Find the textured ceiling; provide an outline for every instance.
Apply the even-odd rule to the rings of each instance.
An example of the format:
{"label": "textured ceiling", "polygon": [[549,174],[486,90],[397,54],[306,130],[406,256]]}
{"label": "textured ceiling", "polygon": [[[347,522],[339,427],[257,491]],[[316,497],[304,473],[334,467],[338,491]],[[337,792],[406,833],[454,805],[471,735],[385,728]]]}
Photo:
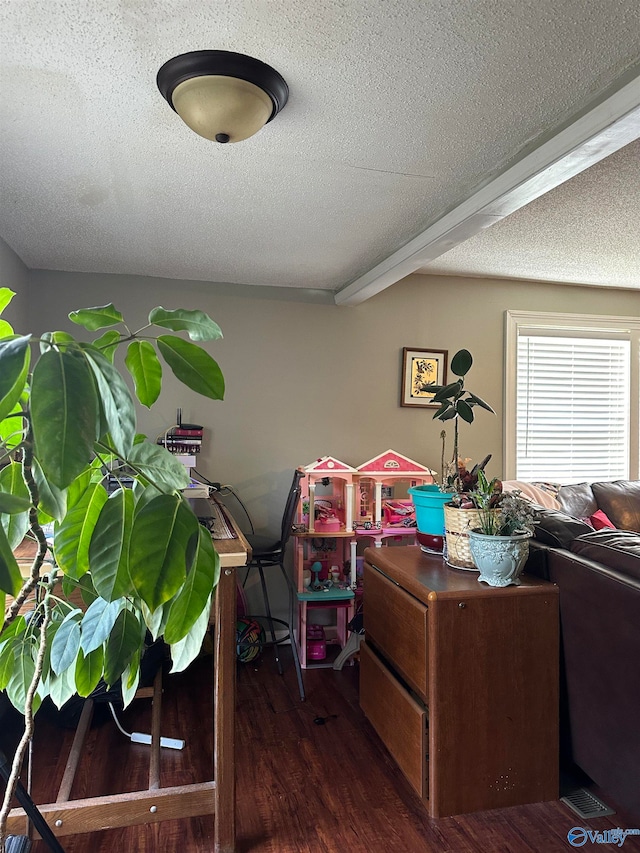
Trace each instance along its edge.
{"label": "textured ceiling", "polygon": [[[255,0],[191,3],[179,0],[0,0],[0,234],[30,268],[119,273],[337,291],[373,269],[520,157],[632,74],[640,59],[637,0],[592,3],[581,0],[376,0]],[[252,139],[221,147],[191,133],[156,91],[155,76],[160,64],[176,54],[201,48],[245,52],[274,66],[287,79],[291,94],[285,110]],[[526,210],[494,227],[521,243],[534,233],[540,216]],[[475,239],[477,261],[461,255],[467,274],[480,274],[490,251],[491,230]],[[531,255],[495,274],[539,277]],[[541,207],[543,226],[551,214]],[[453,271],[443,255],[441,269]],[[610,209],[602,196],[600,213]]]}
{"label": "textured ceiling", "polygon": [[640,289],[640,142],[633,142],[563,184],[421,268],[418,272],[527,279]]}

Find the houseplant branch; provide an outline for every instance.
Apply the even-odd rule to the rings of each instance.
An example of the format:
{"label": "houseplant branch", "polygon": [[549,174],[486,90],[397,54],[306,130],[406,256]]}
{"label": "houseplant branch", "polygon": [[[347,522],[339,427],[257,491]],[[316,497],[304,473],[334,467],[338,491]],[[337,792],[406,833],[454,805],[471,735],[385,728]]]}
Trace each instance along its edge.
{"label": "houseplant branch", "polygon": [[[126,347],[125,367],[133,381],[137,401],[150,409],[162,389],[162,362],[191,390],[217,401],[224,397],[224,380],[219,366],[201,344],[223,336],[216,323],[199,310],[153,308],[141,335],[131,331],[113,304],[72,311],[70,319],[90,332],[105,330],[91,343],[63,331],[47,332],[38,340],[16,334],[4,320],[0,345],[0,605],[10,598],[0,634],[0,687],[25,719],[24,731],[14,761],[0,821],[0,849],[4,848],[6,818],[24,753],[33,735],[33,719],[42,700],[48,696],[60,708],[74,693],[87,698],[102,679],[109,688],[121,682],[125,705],[133,698],[141,675],[139,665],[147,634],[169,645],[174,662],[173,671],[186,668],[199,652],[206,627],[212,592],[219,579],[219,560],[209,533],[202,528],[181,491],[189,484],[185,468],[165,449],[137,434],[134,401],[120,371],[113,365],[116,348]],[[43,525],[53,526],[52,550],[56,567],[30,620],[20,613],[35,588],[43,584],[42,572],[49,548]],[[110,495],[103,485],[105,456],[129,467],[134,486],[123,485]],[[38,546],[27,580],[23,579],[13,551],[28,535]],[[0,287],[0,312],[10,302],[14,292]],[[82,595],[84,605],[78,608],[71,597],[76,591]],[[62,579],[61,590],[53,595],[56,571]],[[152,326],[159,329],[155,338],[147,333]],[[40,626],[39,642],[35,643],[35,625]],[[185,332],[188,339],[167,332]],[[112,327],[124,326],[125,334]]]}

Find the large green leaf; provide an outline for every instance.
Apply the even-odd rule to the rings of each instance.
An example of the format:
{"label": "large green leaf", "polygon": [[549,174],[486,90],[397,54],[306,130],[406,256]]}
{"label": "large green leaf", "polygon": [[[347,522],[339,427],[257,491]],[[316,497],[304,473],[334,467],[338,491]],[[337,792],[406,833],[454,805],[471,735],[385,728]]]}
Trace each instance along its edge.
{"label": "large green leaf", "polygon": [[131,592],[133,588],[129,573],[129,544],[133,519],[134,505],[134,497],[131,489],[120,489],[109,498],[103,506],[92,535],[89,551],[89,559],[94,586],[100,596],[107,601],[112,601]]}
{"label": "large green leaf", "polygon": [[171,599],[159,607],[152,613],[143,601],[140,602],[142,615],[146,626],[150,633],[154,641],[158,639],[163,634],[172,601]]}
{"label": "large green leaf", "polygon": [[58,676],[74,662],[80,648],[81,631],[80,626],[83,611],[75,609],[66,616],[56,632],[51,649],[51,669]]}
{"label": "large green leaf", "polygon": [[474,419],[474,414],[473,410],[465,400],[459,399],[456,404],[456,410],[458,414],[462,419],[468,423],[472,423]]}
{"label": "large green leaf", "polygon": [[125,362],[126,366],[134,381],[136,395],[141,404],[149,408],[155,403],[160,393],[162,384],[162,368],[152,344],[147,341],[133,341],[129,345]]}
{"label": "large green leaf", "polygon": [[3,525],[0,523],[0,589],[14,597],[18,594],[22,584],[22,577],[14,554]]}
{"label": "large green leaf", "polygon": [[75,684],[79,695],[83,697],[88,697],[95,689],[102,677],[104,665],[104,651],[102,646],[100,646],[85,656],[80,648],[76,661],[75,676]]}
{"label": "large green leaf", "polygon": [[81,645],[82,651],[86,655],[98,648],[108,637],[123,606],[123,601],[107,602],[101,598],[96,598],[84,614],[81,625]]}
{"label": "large green leaf", "polygon": [[74,337],[65,331],[54,331],[43,333],[40,339],[40,352],[44,353],[53,347],[60,350],[65,350],[72,349],[77,347],[77,343]]}
{"label": "large green leaf", "polygon": [[104,328],[116,325],[124,320],[121,313],[116,309],[111,302],[107,305],[77,310],[69,313],[69,318],[75,323],[91,331],[95,331]]}
{"label": "large green leaf", "polygon": [[62,672],[59,676],[52,675],[48,686],[50,698],[55,705],[59,709],[69,701],[76,692],[75,677],[75,673],[74,669],[68,668]]}
{"label": "large green leaf", "polygon": [[471,405],[477,405],[481,407],[490,412],[495,414],[495,410],[487,403],[476,395],[468,391],[468,400]]}
{"label": "large green leaf", "polygon": [[94,382],[85,360],[71,353],[49,350],[40,357],[33,372],[31,399],[32,423],[37,457],[43,469],[54,485],[61,489],[66,488],[91,460],[95,435],[98,406]]}
{"label": "large green leaf", "polygon": [[93,341],[93,345],[96,349],[100,350],[105,357],[113,364],[115,352],[121,339],[120,333],[115,330],[108,330],[98,338]]}
{"label": "large green leaf", "polygon": [[100,400],[109,433],[115,449],[121,456],[126,457],[130,451],[136,434],[136,421],[134,404],[129,390],[120,373],[102,353],[90,346],[86,346],[84,351],[96,380]]}
{"label": "large green leaf", "polygon": [[23,540],[29,528],[29,512],[27,511],[18,514],[6,515],[4,514],[0,515],[1,525],[4,529],[10,546],[12,550],[18,547]]}
{"label": "large green leaf", "polygon": [[147,479],[153,485],[165,490],[178,490],[186,488],[189,483],[189,478],[183,465],[170,453],[163,447],[145,441],[134,446],[126,460]]}
{"label": "large green leaf", "polygon": [[23,440],[24,435],[25,419],[19,414],[22,410],[22,404],[19,400],[4,419],[0,421],[0,442],[6,449],[10,450],[14,448]]}
{"label": "large green leaf", "polygon": [[15,462],[11,462],[0,470],[0,520],[6,534],[10,546],[13,550],[21,543],[29,527],[29,508],[31,504],[30,496],[22,474],[21,464]]}
{"label": "large green leaf", "polygon": [[182,672],[195,659],[200,652],[205,635],[208,628],[210,614],[211,598],[200,615],[189,633],[181,640],[170,646],[172,661],[172,665],[171,672]]}
{"label": "large green leaf", "polygon": [[69,508],[73,507],[76,503],[80,501],[92,482],[91,471],[88,467],[78,475],[69,486],[67,492],[67,504]]}
{"label": "large green leaf", "polygon": [[[51,608],[51,620],[46,628],[45,649],[42,672],[44,681],[52,673],[51,666],[51,651],[56,634],[64,619],[64,615],[59,603],[54,602]],[[69,607],[69,613],[73,608]]]}
{"label": "large green leaf", "polygon": [[39,499],[39,507],[52,518],[57,521],[61,521],[67,510],[67,489],[60,489],[48,480],[43,471],[37,459],[33,459],[32,470],[35,483],[38,489]]}
{"label": "large green leaf", "polygon": [[169,615],[164,633],[165,641],[171,645],[185,637],[205,608],[213,590],[219,579],[220,568],[218,555],[213,546],[210,532],[199,524],[197,549],[192,567],[182,588],[171,604]]}
{"label": "large green leaf", "polygon": [[158,336],[158,346],[162,355],[176,377],[188,387],[200,394],[213,399],[223,399],[225,390],[224,379],[220,368],[213,358],[204,350],[195,344],[177,337],[169,335]]}
{"label": "large green leaf", "polygon": [[175,331],[187,331],[192,341],[214,340],[222,338],[222,332],[219,326],[206,314],[199,310],[193,310],[179,309],[173,310],[157,307],[150,312],[149,317],[150,323]]}
{"label": "large green leaf", "polygon": [[191,537],[196,533],[198,525],[196,518],[180,497],[172,495],[160,495],[149,502],[135,515],[130,545],[130,574],[136,591],[152,612],[175,595],[186,579],[186,555]]}
{"label": "large green leaf", "polygon": [[22,473],[22,468],[20,464],[16,462],[11,462],[0,470],[0,512],[9,514],[25,512],[31,505],[31,500],[29,492]]}
{"label": "large green leaf", "polygon": [[12,326],[4,319],[0,319],[0,338],[4,338],[9,337],[14,335],[14,330]]}
{"label": "large green leaf", "polygon": [[[18,654],[25,641],[24,636],[28,627],[24,616],[20,615],[2,632],[2,642],[0,642],[0,690],[5,690],[13,674],[17,659]],[[4,592],[2,596],[4,599]]]}
{"label": "large green leaf", "polygon": [[0,287],[0,315],[12,300],[16,293],[10,289],[6,287]]}
{"label": "large green leaf", "polygon": [[431,401],[440,403],[449,401],[458,394],[462,388],[462,384],[459,380],[444,386],[439,386],[439,390],[435,392]]}
{"label": "large green leaf", "polygon": [[7,685],[6,691],[9,699],[15,708],[24,714],[27,693],[33,679],[35,672],[35,663],[31,651],[29,642],[27,641],[18,648],[16,648],[13,669],[12,673]]}
{"label": "large green leaf", "polygon": [[[20,643],[20,639],[12,636],[0,645],[0,690],[5,690],[12,676],[16,659],[15,654],[15,649]],[[1,594],[4,598],[4,593]]]}
{"label": "large green leaf", "polygon": [[436,413],[439,420],[443,421],[452,419],[456,417],[457,413],[455,406],[451,405],[447,405],[440,413]]}
{"label": "large green leaf", "polygon": [[13,338],[0,342],[0,421],[10,413],[20,398],[24,388],[28,373],[30,361],[30,335]]}
{"label": "large green leaf", "polygon": [[462,377],[466,375],[471,367],[473,362],[473,358],[467,349],[460,350],[452,357],[450,367],[452,373],[457,376]]}
{"label": "large green leaf", "polygon": [[94,529],[102,508],[108,499],[108,494],[101,484],[91,483],[77,500],[69,507],[63,520],[54,526],[54,552],[57,564],[64,573],[78,580],[89,568],[89,548]]}
{"label": "large green leaf", "polygon": [[27,622],[23,614],[19,614],[0,634],[0,644],[5,643],[8,639],[16,637],[24,633],[27,628]]}
{"label": "large green leaf", "polygon": [[80,591],[81,599],[88,608],[98,597],[93,584],[90,573],[86,573],[78,580],[74,579],[64,574],[62,580],[63,592],[67,599],[71,599],[76,589]]}
{"label": "large green leaf", "polygon": [[124,670],[122,674],[121,687],[123,706],[125,708],[133,701],[139,685],[140,677],[140,657],[139,652],[133,654],[133,658]]}
{"label": "large green leaf", "polygon": [[141,644],[141,625],[135,614],[127,608],[119,613],[106,644],[104,667],[104,677],[108,686],[112,686],[122,674]]}

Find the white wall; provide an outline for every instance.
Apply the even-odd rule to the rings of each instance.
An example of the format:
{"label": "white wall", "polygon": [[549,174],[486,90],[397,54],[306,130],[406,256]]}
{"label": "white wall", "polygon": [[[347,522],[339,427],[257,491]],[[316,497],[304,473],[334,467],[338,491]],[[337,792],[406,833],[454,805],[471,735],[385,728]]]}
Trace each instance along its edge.
{"label": "white wall", "polygon": [[8,245],[5,241],[0,238],[0,287],[8,287],[17,294],[2,315],[14,326],[16,333],[27,329],[27,297],[29,273],[27,268],[18,256]]}
{"label": "white wall", "polygon": [[293,468],[328,453],[354,466],[390,448],[439,470],[441,422],[432,420],[432,410],[412,410],[399,406],[402,347],[446,349],[450,357],[458,348],[469,348],[475,360],[466,385],[496,408],[497,416],[478,410],[475,424],[460,426],[460,453],[477,461],[492,452],[488,472],[500,476],[502,462],[503,322],[505,308],[638,316],[638,292],[525,282],[413,275],[357,307],[283,300],[281,290],[142,278],[38,271],[31,274],[29,311],[38,331],[72,326],[65,317],[70,310],[113,301],[134,327],[142,326],[153,306],[202,308],[221,325],[225,339],[206,345],[224,372],[228,389],[224,402],[206,400],[182,388],[167,370],[163,395],[152,412],[140,411],[139,427],[153,438],[174,423],[176,406],[182,406],[183,420],[205,424],[205,441],[197,468],[211,480],[232,484],[248,508],[258,529],[277,530]]}

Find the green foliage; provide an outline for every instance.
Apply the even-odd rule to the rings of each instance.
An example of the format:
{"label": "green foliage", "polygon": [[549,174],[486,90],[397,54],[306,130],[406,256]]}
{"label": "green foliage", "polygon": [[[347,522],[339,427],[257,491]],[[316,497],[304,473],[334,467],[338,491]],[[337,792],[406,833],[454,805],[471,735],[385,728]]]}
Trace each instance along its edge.
{"label": "green foliage", "polygon": [[153,347],[148,341],[133,341],[129,345],[125,362],[126,366],[134,380],[136,394],[141,403],[149,408],[155,403],[160,393],[162,381],[162,367]]}
{"label": "green foliage", "polygon": [[508,492],[503,492],[502,483],[498,478],[488,479],[482,469],[478,473],[476,489],[468,494],[473,506],[479,510],[479,526],[476,531],[486,535],[499,536],[510,536],[515,534],[532,533],[534,524],[535,512],[530,502],[520,497],[520,491]]}
{"label": "green foliage", "polygon": [[479,397],[465,388],[465,378],[473,363],[473,358],[468,350],[462,349],[455,353],[451,360],[450,369],[453,374],[459,377],[455,382],[442,386],[428,384],[425,388],[434,392],[433,402],[439,404],[439,408],[435,411],[433,418],[444,422],[452,420],[454,424],[454,446],[448,482],[444,483],[445,476],[443,471],[443,485],[449,486],[460,492],[458,433],[459,419],[471,424],[475,417],[474,408],[478,406],[494,414],[494,409],[487,403]]}
{"label": "green foliage", "polygon": [[[0,635],[0,687],[23,713],[29,689],[38,683],[34,711],[47,694],[59,706],[76,693],[87,697],[102,678],[109,686],[121,680],[125,704],[135,695],[147,633],[170,644],[175,672],[185,668],[198,653],[208,622],[212,595],[219,578],[219,561],[210,536],[198,523],[181,491],[189,482],[184,468],[168,451],[137,434],[135,401],[113,359],[118,349],[123,347],[125,367],[133,380],[136,402],[151,408],[162,390],[162,361],[187,387],[212,399],[223,399],[225,382],[218,364],[199,343],[222,338],[221,328],[202,311],[156,308],[149,313],[149,325],[132,333],[113,304],[71,312],[70,319],[91,333],[107,329],[92,341],[78,340],[67,331],[50,331],[37,339],[16,335],[6,320],[0,320],[0,604],[19,595],[24,582],[12,550],[28,535],[44,543],[42,524],[53,521],[52,561],[42,548],[32,567],[33,584],[40,592],[29,619],[8,610]],[[108,468],[116,473],[124,467],[134,483],[109,495],[104,484]],[[7,288],[0,288],[0,314],[15,295]],[[46,640],[42,673],[36,669],[42,632]],[[150,337],[150,326],[188,335],[189,341],[172,333]]]}

